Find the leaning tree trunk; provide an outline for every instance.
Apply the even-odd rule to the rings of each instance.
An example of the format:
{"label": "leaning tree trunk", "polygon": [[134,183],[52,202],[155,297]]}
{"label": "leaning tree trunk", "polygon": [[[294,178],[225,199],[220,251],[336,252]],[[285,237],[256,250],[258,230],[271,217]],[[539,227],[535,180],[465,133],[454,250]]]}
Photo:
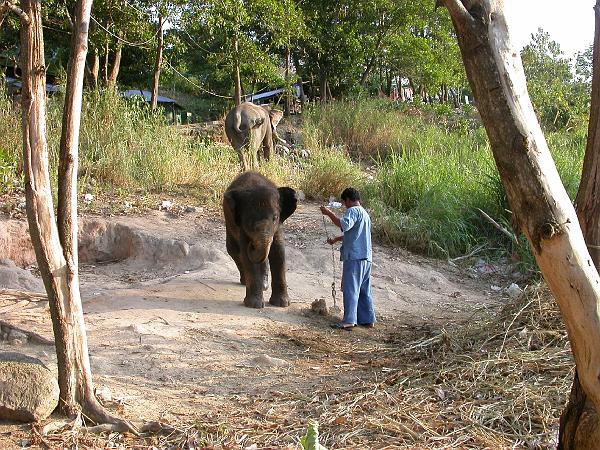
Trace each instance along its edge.
{"label": "leaning tree trunk", "polygon": [[[504,14],[502,0],[441,0],[448,9],[456,32],[467,75],[489,138],[494,157],[514,215],[514,221],[526,235],[541,271],[560,308],[568,333],[582,387],[597,411],[600,406],[600,324],[600,278],[587,250],[574,208],[561,182],[529,98],[519,52],[510,39]],[[598,439],[592,435],[586,435],[578,448],[597,448]]]}
{"label": "leaning tree trunk", "polygon": [[[588,135],[581,180],[576,199],[576,210],[588,249],[597,270],[600,265],[600,191],[600,125],[600,0],[597,0],[594,8],[595,16],[595,31],[593,57],[593,74],[590,113],[588,128]],[[582,387],[576,370],[568,403],[561,417],[560,437],[559,448],[566,450],[573,450],[584,448],[585,442],[589,442],[588,436],[599,435],[600,424],[597,412]],[[599,438],[595,438],[592,442],[598,442]]]}
{"label": "leaning tree trunk", "polygon": [[60,406],[67,414],[72,415],[80,411],[94,422],[111,423],[119,430],[134,430],[127,422],[108,415],[94,397],[78,278],[76,188],[77,166],[77,150],[89,19],[92,0],[81,0],[77,3],[72,40],[72,52],[69,64],[59,167],[59,186],[58,227],[55,220],[48,166],[48,149],[45,131],[45,69],[40,0],[23,0],[22,7],[29,20],[22,19],[21,34],[22,71],[23,75],[22,101],[23,115],[22,119],[27,211],[31,237],[40,271],[48,296],[53,326],[58,363],[60,394]]}
{"label": "leaning tree trunk", "polygon": [[597,0],[594,8],[595,16],[595,31],[593,57],[593,73],[590,114],[587,143],[582,172],[582,178],[576,200],[577,211],[590,254],[597,268],[600,263],[600,0]]}
{"label": "leaning tree trunk", "polygon": [[158,32],[157,36],[158,38],[156,54],[154,77],[153,78],[153,84],[151,98],[151,102],[150,106],[151,110],[156,110],[158,101],[157,102],[161,69],[163,50],[163,27],[164,19],[161,13],[159,16],[158,28]]}

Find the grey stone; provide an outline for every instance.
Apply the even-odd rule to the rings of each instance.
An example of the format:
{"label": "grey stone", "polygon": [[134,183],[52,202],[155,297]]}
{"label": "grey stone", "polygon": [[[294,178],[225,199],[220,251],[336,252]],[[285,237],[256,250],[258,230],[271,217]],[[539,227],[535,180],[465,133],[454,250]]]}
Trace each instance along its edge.
{"label": "grey stone", "polygon": [[27,422],[39,421],[47,418],[58,405],[59,395],[59,387],[55,374],[42,363],[39,359],[18,353],[10,352],[0,353],[0,419],[4,419]]}

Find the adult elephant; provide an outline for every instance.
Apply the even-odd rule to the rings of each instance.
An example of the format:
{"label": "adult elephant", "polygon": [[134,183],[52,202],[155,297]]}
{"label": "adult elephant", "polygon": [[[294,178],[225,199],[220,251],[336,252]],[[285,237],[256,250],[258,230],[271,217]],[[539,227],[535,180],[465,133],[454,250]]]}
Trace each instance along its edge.
{"label": "adult elephant", "polygon": [[264,308],[263,292],[268,286],[268,271],[270,266],[272,291],[269,303],[276,306],[284,307],[289,306],[289,298],[287,290],[285,252],[282,224],[296,209],[297,203],[296,191],[288,187],[277,187],[274,183],[261,174],[250,171],[238,175],[224,192],[223,205],[226,228],[226,249],[235,262],[240,274],[240,282],[246,285],[245,306],[255,308]]}
{"label": "adult elephant", "polygon": [[283,116],[283,112],[266,106],[258,106],[250,102],[244,102],[230,111],[225,118],[225,132],[231,144],[238,154],[243,171],[258,168],[258,153],[261,146],[263,150],[263,156],[265,160],[269,160],[272,152],[274,151],[273,138],[281,140],[277,134],[276,127]]}

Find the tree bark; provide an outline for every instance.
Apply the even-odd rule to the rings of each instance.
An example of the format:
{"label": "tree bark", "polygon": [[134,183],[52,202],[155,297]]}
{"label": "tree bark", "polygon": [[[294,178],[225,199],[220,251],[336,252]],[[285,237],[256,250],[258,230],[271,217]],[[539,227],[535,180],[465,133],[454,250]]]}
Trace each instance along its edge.
{"label": "tree bark", "polygon": [[103,76],[104,85],[108,87],[109,71],[109,54],[110,50],[108,38],[107,39],[105,43],[104,54]]}
{"label": "tree bark", "polygon": [[107,82],[108,87],[112,89],[116,89],[118,75],[120,70],[120,66],[122,55],[122,46],[118,43],[115,53],[112,67]]}
{"label": "tree bark", "polygon": [[239,57],[238,40],[237,35],[234,40],[234,68],[233,72],[234,84],[234,98],[236,106],[239,106],[241,103],[241,89],[240,68]]}
{"label": "tree bark", "polygon": [[364,86],[375,64],[377,56],[379,51],[384,37],[387,33],[389,27],[382,31],[379,35],[371,56],[365,65],[365,68],[361,77],[359,84],[362,86]]}
{"label": "tree bark", "polygon": [[108,415],[94,397],[78,279],[76,187],[78,134],[81,110],[81,102],[91,0],[81,0],[77,3],[72,38],[72,53],[69,65],[59,167],[59,186],[58,227],[54,214],[48,163],[48,147],[45,133],[46,123],[45,68],[41,13],[41,0],[23,0],[22,5],[29,22],[21,21],[21,43],[23,80],[22,95],[22,119],[27,213],[31,237],[39,269],[47,292],[53,326],[58,363],[60,394],[60,408],[70,416],[80,411],[93,421],[114,424],[117,430],[135,430],[126,422]]}
{"label": "tree bark", "polygon": [[[600,0],[597,0],[594,8],[595,20],[595,33],[594,37],[592,87],[588,135],[580,185],[576,198],[576,210],[580,225],[592,259],[598,271],[600,264],[600,192],[600,127]],[[576,371],[568,403],[561,417],[559,439],[559,449],[572,450],[585,448],[586,442],[590,442],[590,436],[594,436],[591,441],[597,443],[600,439],[600,424],[597,412],[592,403],[588,398],[582,387]]]}
{"label": "tree bark", "polygon": [[88,83],[91,87],[92,85],[94,89],[98,89],[98,80],[100,65],[100,60],[97,47],[95,48],[93,53],[91,57],[91,65],[88,76],[89,76]]}
{"label": "tree bark", "polygon": [[290,83],[290,70],[291,58],[289,45],[286,49],[285,77],[286,88],[285,97],[284,110],[284,114],[286,117],[290,115],[291,107],[291,95],[289,91],[292,87]]}
{"label": "tree bark", "polygon": [[[509,39],[502,0],[442,0],[449,11],[457,36],[467,75],[489,138],[493,154],[514,215],[514,222],[525,234],[544,277],[560,308],[570,340],[580,382],[586,394],[597,411],[600,406],[600,315],[599,309],[600,291],[600,278],[587,249],[575,210],[561,182],[529,98],[519,51]],[[597,448],[598,436],[586,435],[579,448]]]}
{"label": "tree bark", "polygon": [[158,39],[157,45],[155,67],[154,75],[153,80],[153,84],[151,98],[151,102],[150,106],[151,110],[156,110],[157,106],[158,91],[161,69],[163,50],[163,29],[164,19],[161,13],[159,16],[157,40]]}
{"label": "tree bark", "polygon": [[320,99],[321,103],[323,103],[327,102],[327,79],[326,74],[322,73],[320,74],[319,83]]}

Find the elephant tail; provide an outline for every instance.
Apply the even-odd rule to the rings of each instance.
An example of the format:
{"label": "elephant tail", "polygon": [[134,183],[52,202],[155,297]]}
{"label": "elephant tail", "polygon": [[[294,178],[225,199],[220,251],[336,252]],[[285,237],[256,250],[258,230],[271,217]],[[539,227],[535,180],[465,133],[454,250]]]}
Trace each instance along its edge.
{"label": "elephant tail", "polygon": [[236,111],[234,115],[233,121],[233,125],[234,129],[237,133],[241,133],[242,132],[246,129],[246,125],[242,124],[240,111]]}

